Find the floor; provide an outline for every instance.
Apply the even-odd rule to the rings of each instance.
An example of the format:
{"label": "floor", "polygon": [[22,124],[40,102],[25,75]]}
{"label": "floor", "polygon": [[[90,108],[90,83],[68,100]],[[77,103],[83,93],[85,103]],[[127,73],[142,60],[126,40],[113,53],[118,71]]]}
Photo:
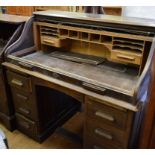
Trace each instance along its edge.
{"label": "floor", "polygon": [[[56,132],[53,134],[42,143],[40,144],[27,136],[21,133],[20,131],[16,130],[12,132],[11,132],[8,130],[0,123],[0,127],[4,132],[7,138],[9,144],[9,148],[12,149],[61,149],[59,148],[66,149],[78,149],[82,148],[82,144],[75,140],[74,142],[71,138],[70,138],[58,132]],[[82,133],[83,117],[81,113],[78,113],[72,117],[68,122],[63,125],[64,128],[68,130],[78,134],[78,136],[82,137]]]}

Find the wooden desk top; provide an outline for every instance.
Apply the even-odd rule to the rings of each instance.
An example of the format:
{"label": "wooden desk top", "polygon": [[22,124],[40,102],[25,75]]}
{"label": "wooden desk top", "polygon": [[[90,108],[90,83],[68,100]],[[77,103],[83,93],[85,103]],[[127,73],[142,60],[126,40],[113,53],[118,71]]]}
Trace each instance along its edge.
{"label": "wooden desk top", "polygon": [[13,70],[19,71],[19,72],[27,74],[44,80],[58,85],[61,86],[65,87],[77,92],[82,93],[89,96],[105,101],[108,105],[119,107],[125,109],[123,108],[133,111],[139,111],[140,106],[139,104],[133,105],[132,104],[125,101],[119,100],[115,98],[109,97],[105,95],[101,95],[94,92],[92,92],[82,87],[72,84],[69,83],[61,80],[59,80],[50,76],[45,75],[41,73],[25,69],[19,66],[12,64],[13,63],[4,62],[3,65],[4,66],[9,68]]}
{"label": "wooden desk top", "polygon": [[0,22],[14,23],[15,24],[22,23],[28,21],[28,19],[31,17],[23,16],[12,15],[4,14],[0,14]]}
{"label": "wooden desk top", "polygon": [[111,69],[103,65],[94,66],[92,65],[76,63],[77,62],[68,61],[52,57],[42,52],[35,52],[37,53],[30,54],[26,56],[21,58],[22,60],[27,61],[31,64],[36,66],[40,66],[42,68],[64,75],[86,82],[105,88],[111,89],[128,95],[133,97],[134,89],[138,80],[138,76],[134,75],[124,72],[117,71],[111,68]]}

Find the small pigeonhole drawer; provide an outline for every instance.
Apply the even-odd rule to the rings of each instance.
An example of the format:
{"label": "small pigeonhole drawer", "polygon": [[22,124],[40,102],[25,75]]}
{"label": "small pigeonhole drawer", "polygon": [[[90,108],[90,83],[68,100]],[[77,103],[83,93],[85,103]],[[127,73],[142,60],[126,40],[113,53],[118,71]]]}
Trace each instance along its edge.
{"label": "small pigeonhole drawer", "polygon": [[57,47],[61,47],[61,39],[53,37],[45,36],[41,36],[41,43],[47,45]]}
{"label": "small pigeonhole drawer", "polygon": [[15,73],[11,71],[7,71],[7,77],[9,85],[11,85],[11,86],[27,92],[32,92],[31,79],[29,77],[16,73]]}
{"label": "small pigeonhole drawer", "polygon": [[142,54],[137,54],[132,52],[130,53],[128,52],[116,51],[117,50],[111,52],[111,59],[117,61],[117,62],[128,63],[139,65],[141,64],[142,56]]}

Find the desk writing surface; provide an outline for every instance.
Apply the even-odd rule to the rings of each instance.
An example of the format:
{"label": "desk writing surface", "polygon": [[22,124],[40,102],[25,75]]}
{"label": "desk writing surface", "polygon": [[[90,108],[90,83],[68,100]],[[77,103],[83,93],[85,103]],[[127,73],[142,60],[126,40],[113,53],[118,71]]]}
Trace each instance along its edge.
{"label": "desk writing surface", "polygon": [[91,65],[86,64],[82,64],[70,61],[60,59],[49,56],[49,54],[46,54],[42,52],[36,52],[23,57],[21,58],[24,60],[25,60],[34,65],[41,66],[42,68],[57,72],[58,73],[69,76],[70,77],[86,82],[100,86],[112,89],[129,95],[133,95],[133,91],[136,84],[138,80],[138,78],[136,75],[128,74],[124,72],[115,71],[106,67],[99,65],[98,67]]}

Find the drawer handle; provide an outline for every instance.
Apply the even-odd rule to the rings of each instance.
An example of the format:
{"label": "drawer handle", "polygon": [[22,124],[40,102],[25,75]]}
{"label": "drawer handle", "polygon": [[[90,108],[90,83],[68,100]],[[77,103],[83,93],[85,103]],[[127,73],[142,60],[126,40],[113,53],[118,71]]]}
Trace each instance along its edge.
{"label": "drawer handle", "polygon": [[96,149],[102,149],[102,148],[96,145],[94,145],[93,148]]}
{"label": "drawer handle", "polygon": [[113,116],[111,116],[99,111],[98,111],[94,113],[96,114],[95,115],[105,119],[109,121],[114,122],[114,120],[115,120]]}
{"label": "drawer handle", "polygon": [[105,88],[97,86],[94,85],[89,83],[83,82],[83,84],[82,85],[86,88],[99,91],[105,92],[107,90]]}
{"label": "drawer handle", "polygon": [[32,65],[21,62],[17,63],[22,67],[26,68],[27,69],[33,70],[33,66]]}
{"label": "drawer handle", "polygon": [[95,133],[109,140],[112,140],[113,137],[111,137],[113,136],[104,132],[99,129],[95,129]]}
{"label": "drawer handle", "polygon": [[21,87],[23,86],[23,83],[20,81],[16,79],[13,79],[11,82],[11,83]]}
{"label": "drawer handle", "polygon": [[25,96],[20,94],[17,94],[17,98],[18,97],[24,100],[28,100],[28,97]]}
{"label": "drawer handle", "polygon": [[25,122],[20,122],[20,125],[25,128],[28,129],[30,129],[30,125]]}
{"label": "drawer handle", "polygon": [[25,109],[20,107],[19,110],[24,113],[27,114],[29,114],[31,112]]}
{"label": "drawer handle", "polygon": [[119,58],[124,59],[132,61],[136,60],[135,59],[134,57],[122,55],[120,54],[116,56]]}
{"label": "drawer handle", "polygon": [[52,76],[57,79],[60,79],[62,77],[57,73],[53,73]]}

